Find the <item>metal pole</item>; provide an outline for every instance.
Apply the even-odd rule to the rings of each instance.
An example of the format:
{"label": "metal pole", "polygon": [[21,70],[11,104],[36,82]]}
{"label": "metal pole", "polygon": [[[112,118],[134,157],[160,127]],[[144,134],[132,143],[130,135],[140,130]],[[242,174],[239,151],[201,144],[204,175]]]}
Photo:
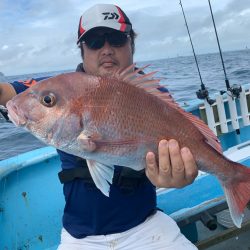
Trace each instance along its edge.
{"label": "metal pole", "polygon": [[196,64],[200,79],[201,83],[201,89],[204,90],[205,90],[205,87],[203,83],[199,67],[197,59],[194,48],[191,37],[188,26],[185,15],[181,0],[180,1],[180,3],[179,3],[181,7],[185,22],[186,27],[188,32],[189,37],[192,48],[192,49],[194,56]]}
{"label": "metal pole", "polygon": [[226,71],[223,58],[221,49],[219,40],[217,31],[215,23],[212,9],[211,5],[210,0],[208,0],[210,10],[212,19],[215,32],[218,46],[221,60],[222,64],[225,77],[225,81],[227,89],[230,89],[230,86],[229,81],[227,77]]}

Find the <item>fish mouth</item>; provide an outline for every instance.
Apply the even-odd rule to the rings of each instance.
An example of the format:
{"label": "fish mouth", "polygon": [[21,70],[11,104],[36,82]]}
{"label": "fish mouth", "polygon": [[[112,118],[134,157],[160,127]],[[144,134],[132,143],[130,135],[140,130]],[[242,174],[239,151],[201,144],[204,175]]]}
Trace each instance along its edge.
{"label": "fish mouth", "polygon": [[14,103],[14,102],[10,100],[11,101],[8,101],[6,105],[8,112],[8,116],[11,121],[17,126],[25,126],[26,122],[27,124],[27,119],[23,113],[23,112],[20,111]]}

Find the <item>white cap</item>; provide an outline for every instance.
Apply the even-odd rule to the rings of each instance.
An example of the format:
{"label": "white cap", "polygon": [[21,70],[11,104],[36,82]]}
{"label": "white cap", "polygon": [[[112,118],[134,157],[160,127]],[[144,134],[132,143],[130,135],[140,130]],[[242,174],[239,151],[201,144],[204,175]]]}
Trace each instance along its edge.
{"label": "white cap", "polygon": [[130,21],[126,15],[118,6],[111,4],[97,4],[85,11],[81,17],[80,18],[78,32],[78,37],[77,44],[78,44],[85,34],[90,30],[94,28],[101,27],[106,27],[128,33],[130,32],[132,28],[132,23],[131,25]]}

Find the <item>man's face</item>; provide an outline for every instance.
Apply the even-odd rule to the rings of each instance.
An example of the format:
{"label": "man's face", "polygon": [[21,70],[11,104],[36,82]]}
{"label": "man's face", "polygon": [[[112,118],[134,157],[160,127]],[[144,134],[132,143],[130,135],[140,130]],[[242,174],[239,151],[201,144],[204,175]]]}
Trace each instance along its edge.
{"label": "man's face", "polygon": [[97,75],[109,75],[118,69],[125,68],[133,63],[133,58],[130,38],[127,39],[125,43],[121,46],[116,47],[109,44],[107,40],[107,36],[115,31],[112,29],[104,28],[100,29],[100,28],[93,31],[90,31],[92,36],[91,35],[89,40],[94,39],[96,35],[99,36],[106,34],[106,39],[104,44],[101,48],[95,49],[90,48],[86,43],[80,45],[83,46],[84,54],[83,63],[86,73]]}

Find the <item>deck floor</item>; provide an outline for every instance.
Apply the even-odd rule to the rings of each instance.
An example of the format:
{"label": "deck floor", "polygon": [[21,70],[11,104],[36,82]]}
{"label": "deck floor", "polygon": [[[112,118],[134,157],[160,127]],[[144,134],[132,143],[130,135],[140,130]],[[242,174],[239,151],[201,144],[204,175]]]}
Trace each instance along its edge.
{"label": "deck floor", "polygon": [[[238,236],[230,238],[231,239],[226,240],[208,248],[205,249],[210,250],[250,250],[250,230],[246,232],[240,233]],[[204,239],[206,239],[221,232],[225,229],[224,227],[219,225],[217,229],[215,231],[211,231],[204,226],[201,222],[197,222],[198,234],[198,240],[200,241]],[[245,215],[244,219],[249,220],[250,218],[250,210],[247,209]]]}

